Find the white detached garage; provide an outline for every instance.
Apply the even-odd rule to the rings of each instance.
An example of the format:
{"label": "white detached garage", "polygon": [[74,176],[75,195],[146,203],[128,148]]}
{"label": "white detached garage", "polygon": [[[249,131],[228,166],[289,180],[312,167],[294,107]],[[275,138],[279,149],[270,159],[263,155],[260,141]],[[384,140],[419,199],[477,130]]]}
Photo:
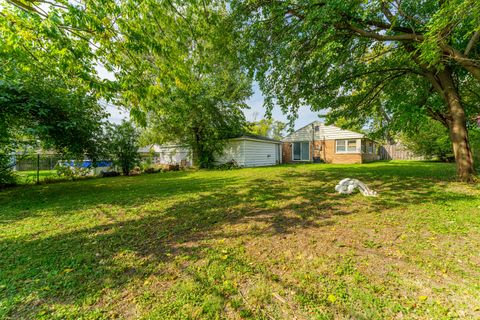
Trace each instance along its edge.
{"label": "white detached garage", "polygon": [[[215,165],[220,165],[228,162],[235,161],[241,167],[246,167],[269,166],[281,163],[282,155],[282,145],[281,141],[276,140],[265,137],[253,135],[243,135],[236,138],[228,139],[222,154],[217,156],[215,160]],[[162,146],[150,146],[149,148],[155,152],[155,162],[161,164],[168,164],[191,165],[191,153],[188,147],[175,145],[164,145]]]}
{"label": "white detached garage", "polygon": [[223,154],[216,158],[216,163],[217,165],[229,162],[233,160],[241,167],[246,167],[269,166],[281,163],[281,158],[282,152],[281,147],[281,141],[279,141],[265,137],[253,135],[243,135],[237,138],[229,139],[223,151]]}

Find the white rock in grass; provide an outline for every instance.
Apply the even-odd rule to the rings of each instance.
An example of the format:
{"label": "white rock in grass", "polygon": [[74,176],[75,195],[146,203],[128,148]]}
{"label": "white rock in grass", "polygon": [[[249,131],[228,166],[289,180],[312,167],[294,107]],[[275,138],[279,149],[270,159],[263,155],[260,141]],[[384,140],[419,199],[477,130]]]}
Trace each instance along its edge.
{"label": "white rock in grass", "polygon": [[356,179],[347,178],[342,180],[336,185],[335,190],[341,194],[351,194],[357,189],[365,196],[376,196],[378,195],[376,191],[374,191],[367,187],[364,183],[357,179]]}

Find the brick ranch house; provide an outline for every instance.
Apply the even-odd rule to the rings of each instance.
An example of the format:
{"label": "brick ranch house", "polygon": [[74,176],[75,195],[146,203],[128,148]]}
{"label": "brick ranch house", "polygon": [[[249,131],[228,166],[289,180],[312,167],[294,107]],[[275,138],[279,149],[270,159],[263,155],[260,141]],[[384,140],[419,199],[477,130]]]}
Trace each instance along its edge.
{"label": "brick ranch house", "polygon": [[290,134],[283,139],[282,156],[283,163],[307,162],[346,163],[364,163],[379,160],[378,149],[378,145],[372,140],[365,137],[364,134],[342,129],[331,125],[326,125],[319,121],[315,121]]}

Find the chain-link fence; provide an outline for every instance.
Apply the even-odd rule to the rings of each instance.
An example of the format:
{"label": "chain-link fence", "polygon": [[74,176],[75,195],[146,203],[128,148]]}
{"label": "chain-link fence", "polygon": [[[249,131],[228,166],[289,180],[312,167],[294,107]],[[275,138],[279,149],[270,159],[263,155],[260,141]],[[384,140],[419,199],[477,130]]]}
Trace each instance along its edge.
{"label": "chain-link fence", "polygon": [[38,183],[45,180],[54,180],[59,178],[56,169],[57,163],[62,159],[60,155],[56,154],[17,154],[12,159],[14,164],[13,169],[16,173],[18,182],[23,184],[26,183]]}
{"label": "chain-link fence", "polygon": [[15,162],[15,168],[14,166],[15,171],[26,171],[47,170],[54,170],[56,165],[61,158],[60,156],[56,155],[47,155],[35,154],[37,155],[20,156],[16,157]]}

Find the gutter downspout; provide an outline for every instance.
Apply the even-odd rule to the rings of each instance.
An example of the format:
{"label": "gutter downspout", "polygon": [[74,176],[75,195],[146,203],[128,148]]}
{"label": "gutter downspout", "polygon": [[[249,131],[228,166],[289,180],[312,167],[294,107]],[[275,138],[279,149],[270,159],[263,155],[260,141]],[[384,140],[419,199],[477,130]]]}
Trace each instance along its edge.
{"label": "gutter downspout", "polygon": [[325,163],[327,162],[326,159],[326,142],[325,135],[323,135],[323,144],[322,148],[323,146],[324,159],[323,159]]}
{"label": "gutter downspout", "polygon": [[316,124],[312,123],[312,149],[311,147],[312,151],[312,156],[310,160],[313,162],[314,162],[315,152],[315,144],[314,146],[315,138],[315,125]]}
{"label": "gutter downspout", "polygon": [[243,167],[246,167],[246,139],[244,139],[243,142]]}

